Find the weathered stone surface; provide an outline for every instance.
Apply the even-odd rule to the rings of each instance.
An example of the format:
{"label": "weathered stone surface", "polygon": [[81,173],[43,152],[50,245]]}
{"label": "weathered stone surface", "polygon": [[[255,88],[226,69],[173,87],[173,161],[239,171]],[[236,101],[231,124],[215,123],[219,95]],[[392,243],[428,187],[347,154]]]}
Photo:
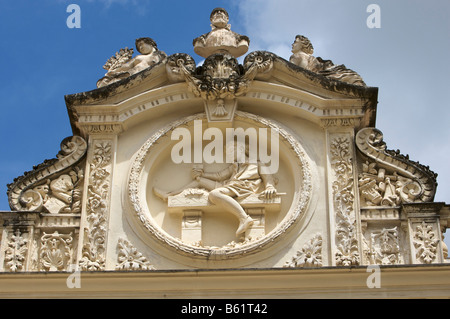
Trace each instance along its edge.
{"label": "weathered stone surface", "polygon": [[[94,90],[64,96],[74,136],[63,141],[58,158],[43,163],[14,181],[8,189],[12,212],[0,213],[2,236],[0,250],[0,266],[3,272],[69,272],[72,264],[91,274],[115,271],[171,271],[193,269],[236,269],[251,268],[256,276],[261,269],[272,269],[260,278],[280,278],[274,268],[316,268],[324,278],[331,278],[324,271],[379,265],[393,267],[447,263],[448,250],[442,239],[450,220],[450,207],[444,203],[435,203],[436,174],[427,167],[387,148],[380,131],[375,128],[378,88],[367,86],[356,72],[314,56],[312,47],[305,37],[297,37],[289,61],[268,51],[249,52],[241,64],[236,58],[247,53],[249,39],[230,30],[226,10],[218,8],[211,13],[212,31],[193,40],[194,51],[206,59],[200,67],[186,52],[166,56],[149,37],[138,39],[135,46],[141,54],[133,58],[133,50],[125,48],[109,59],[104,67],[108,71]],[[230,161],[228,142],[236,146]],[[266,171],[276,161],[276,171]]]}

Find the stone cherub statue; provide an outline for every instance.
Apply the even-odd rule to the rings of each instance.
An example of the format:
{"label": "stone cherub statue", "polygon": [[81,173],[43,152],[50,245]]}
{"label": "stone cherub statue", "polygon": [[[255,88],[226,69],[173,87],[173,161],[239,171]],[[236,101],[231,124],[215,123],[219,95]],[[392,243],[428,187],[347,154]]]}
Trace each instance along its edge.
{"label": "stone cherub statue", "polygon": [[241,35],[230,30],[230,25],[228,24],[229,18],[227,11],[222,8],[214,8],[210,16],[211,26],[212,29],[209,33],[201,35],[193,40],[194,50],[197,54],[205,58],[215,53],[228,53],[236,58],[246,53],[248,49],[250,40],[247,36]]}
{"label": "stone cherub statue", "polygon": [[99,88],[105,86],[142,71],[166,58],[166,54],[162,51],[158,51],[156,42],[152,39],[148,37],[141,38],[137,38],[135,42],[136,48],[141,55],[138,55],[132,59],[133,50],[128,48],[122,49],[107,61],[103,67],[104,69],[108,70],[104,77],[97,82],[97,87]]}
{"label": "stone cherub statue", "polygon": [[[195,167],[192,170],[192,175],[193,181],[186,185],[180,189],[169,192],[165,192],[157,188],[153,189],[155,195],[166,201],[169,196],[173,196],[178,194],[189,188],[201,188],[206,189],[209,193],[208,200],[215,205],[219,206],[239,219],[239,225],[235,235],[238,236],[243,233],[253,224],[253,220],[245,211],[239,202],[245,198],[253,194],[257,194],[259,198],[271,199],[278,195],[275,186],[275,181],[272,175],[262,173],[261,168],[262,162],[250,163],[249,158],[248,147],[243,143],[237,143],[231,142],[226,146],[225,151],[233,151],[229,148],[234,148],[235,162],[231,164],[226,168],[218,172],[204,172],[203,168]],[[238,154],[245,154],[245,159],[238,160]]]}
{"label": "stone cherub statue", "polygon": [[290,58],[290,62],[303,68],[308,70],[325,76],[328,78],[356,85],[366,86],[362,78],[354,71],[346,68],[345,65],[334,65],[331,60],[324,60],[318,56],[317,58],[312,55],[314,51],[313,47],[310,41],[307,37],[301,35],[297,35],[293,44],[292,45],[292,54]]}

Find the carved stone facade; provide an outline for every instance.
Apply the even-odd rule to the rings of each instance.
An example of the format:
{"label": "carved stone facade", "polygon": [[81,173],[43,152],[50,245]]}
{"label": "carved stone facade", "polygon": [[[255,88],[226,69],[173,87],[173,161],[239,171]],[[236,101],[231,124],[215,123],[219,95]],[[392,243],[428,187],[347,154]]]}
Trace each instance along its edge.
{"label": "carved stone facade", "polygon": [[353,268],[374,265],[387,266],[445,264],[448,250],[442,239],[450,220],[450,206],[433,201],[437,185],[435,172],[397,151],[388,150],[381,132],[374,128],[378,89],[366,85],[355,71],[312,56],[312,45],[306,37],[297,36],[290,62],[267,51],[250,52],[240,64],[237,58],[248,51],[249,39],[230,30],[227,11],[219,7],[211,13],[212,31],[194,39],[194,51],[206,59],[200,67],[189,54],[179,53],[168,56],[149,38],[136,39],[136,47],[141,54],[133,58],[133,50],[126,48],[119,51],[103,66],[108,72],[98,81],[96,90],[65,96],[74,136],[64,139],[55,159],[44,161],[7,186],[11,211],[1,213],[0,267],[2,272],[70,272],[75,268],[89,273],[173,271],[191,269],[282,269],[287,271]]}

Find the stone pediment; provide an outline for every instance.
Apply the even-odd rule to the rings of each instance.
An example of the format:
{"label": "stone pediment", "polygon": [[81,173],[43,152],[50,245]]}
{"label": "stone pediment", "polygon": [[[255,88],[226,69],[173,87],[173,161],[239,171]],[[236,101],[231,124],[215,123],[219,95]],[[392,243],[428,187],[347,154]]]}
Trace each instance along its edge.
{"label": "stone pediment", "polygon": [[[441,239],[450,219],[448,205],[433,202],[437,185],[436,176],[429,168],[413,161],[397,152],[387,150],[380,131],[375,128],[378,88],[367,86],[356,72],[313,55],[312,45],[305,36],[297,36],[289,60],[266,51],[247,52],[250,39],[231,30],[225,9],[217,8],[211,14],[211,30],[193,40],[194,51],[206,59],[201,66],[186,53],[167,54],[159,50],[151,38],[136,39],[136,48],[140,54],[133,57],[133,49],[124,48],[108,59],[103,67],[107,71],[93,90],[64,96],[74,136],[64,140],[56,159],[44,162],[14,181],[7,190],[13,212],[3,215],[2,266],[5,271],[69,271],[72,263],[84,271],[254,267],[350,267],[373,264],[390,264],[439,263],[445,260],[446,248]],[[245,55],[241,63],[236,58]]]}

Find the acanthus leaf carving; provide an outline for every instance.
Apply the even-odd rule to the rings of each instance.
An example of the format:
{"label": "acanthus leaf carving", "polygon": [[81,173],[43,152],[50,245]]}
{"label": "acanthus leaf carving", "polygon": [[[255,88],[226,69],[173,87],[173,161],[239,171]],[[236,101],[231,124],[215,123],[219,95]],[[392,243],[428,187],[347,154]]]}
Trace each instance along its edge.
{"label": "acanthus leaf carving", "polygon": [[284,266],[285,268],[308,267],[320,267],[323,265],[322,258],[322,237],[320,234],[316,234],[313,238],[306,243],[301,250],[298,251],[296,255],[291,260],[286,262]]}
{"label": "acanthus leaf carving", "polygon": [[12,272],[16,272],[25,270],[25,264],[28,248],[28,237],[27,239],[18,227],[14,233],[10,236],[8,241],[4,259],[5,261],[5,265],[7,269]]}
{"label": "acanthus leaf carving", "polygon": [[105,259],[107,224],[108,200],[110,189],[110,181],[109,176],[111,175],[110,168],[112,157],[112,146],[111,141],[102,141],[94,144],[93,154],[91,159],[87,199],[86,206],[86,215],[87,227],[84,228],[84,242],[82,250],[82,257],[80,261],[81,270],[100,270],[105,268]]}
{"label": "acanthus leaf carving", "polygon": [[117,247],[119,251],[118,256],[118,263],[116,266],[116,270],[155,270],[154,266],[150,264],[147,258],[134,247],[129,241],[122,238],[119,238],[118,242]]}
{"label": "acanthus leaf carving", "polygon": [[413,241],[414,246],[416,250],[416,259],[422,263],[429,264],[436,260],[437,256],[437,251],[438,245],[440,241],[437,237],[432,225],[424,221],[423,220],[421,224],[416,225],[415,230]]}
{"label": "acanthus leaf carving", "polygon": [[336,264],[346,266],[357,265],[361,262],[358,248],[356,220],[354,208],[354,195],[353,190],[354,186],[352,162],[350,146],[350,140],[346,137],[337,136],[333,138],[330,145],[331,165],[334,170],[335,178],[332,184],[334,209],[335,210],[336,230]]}

